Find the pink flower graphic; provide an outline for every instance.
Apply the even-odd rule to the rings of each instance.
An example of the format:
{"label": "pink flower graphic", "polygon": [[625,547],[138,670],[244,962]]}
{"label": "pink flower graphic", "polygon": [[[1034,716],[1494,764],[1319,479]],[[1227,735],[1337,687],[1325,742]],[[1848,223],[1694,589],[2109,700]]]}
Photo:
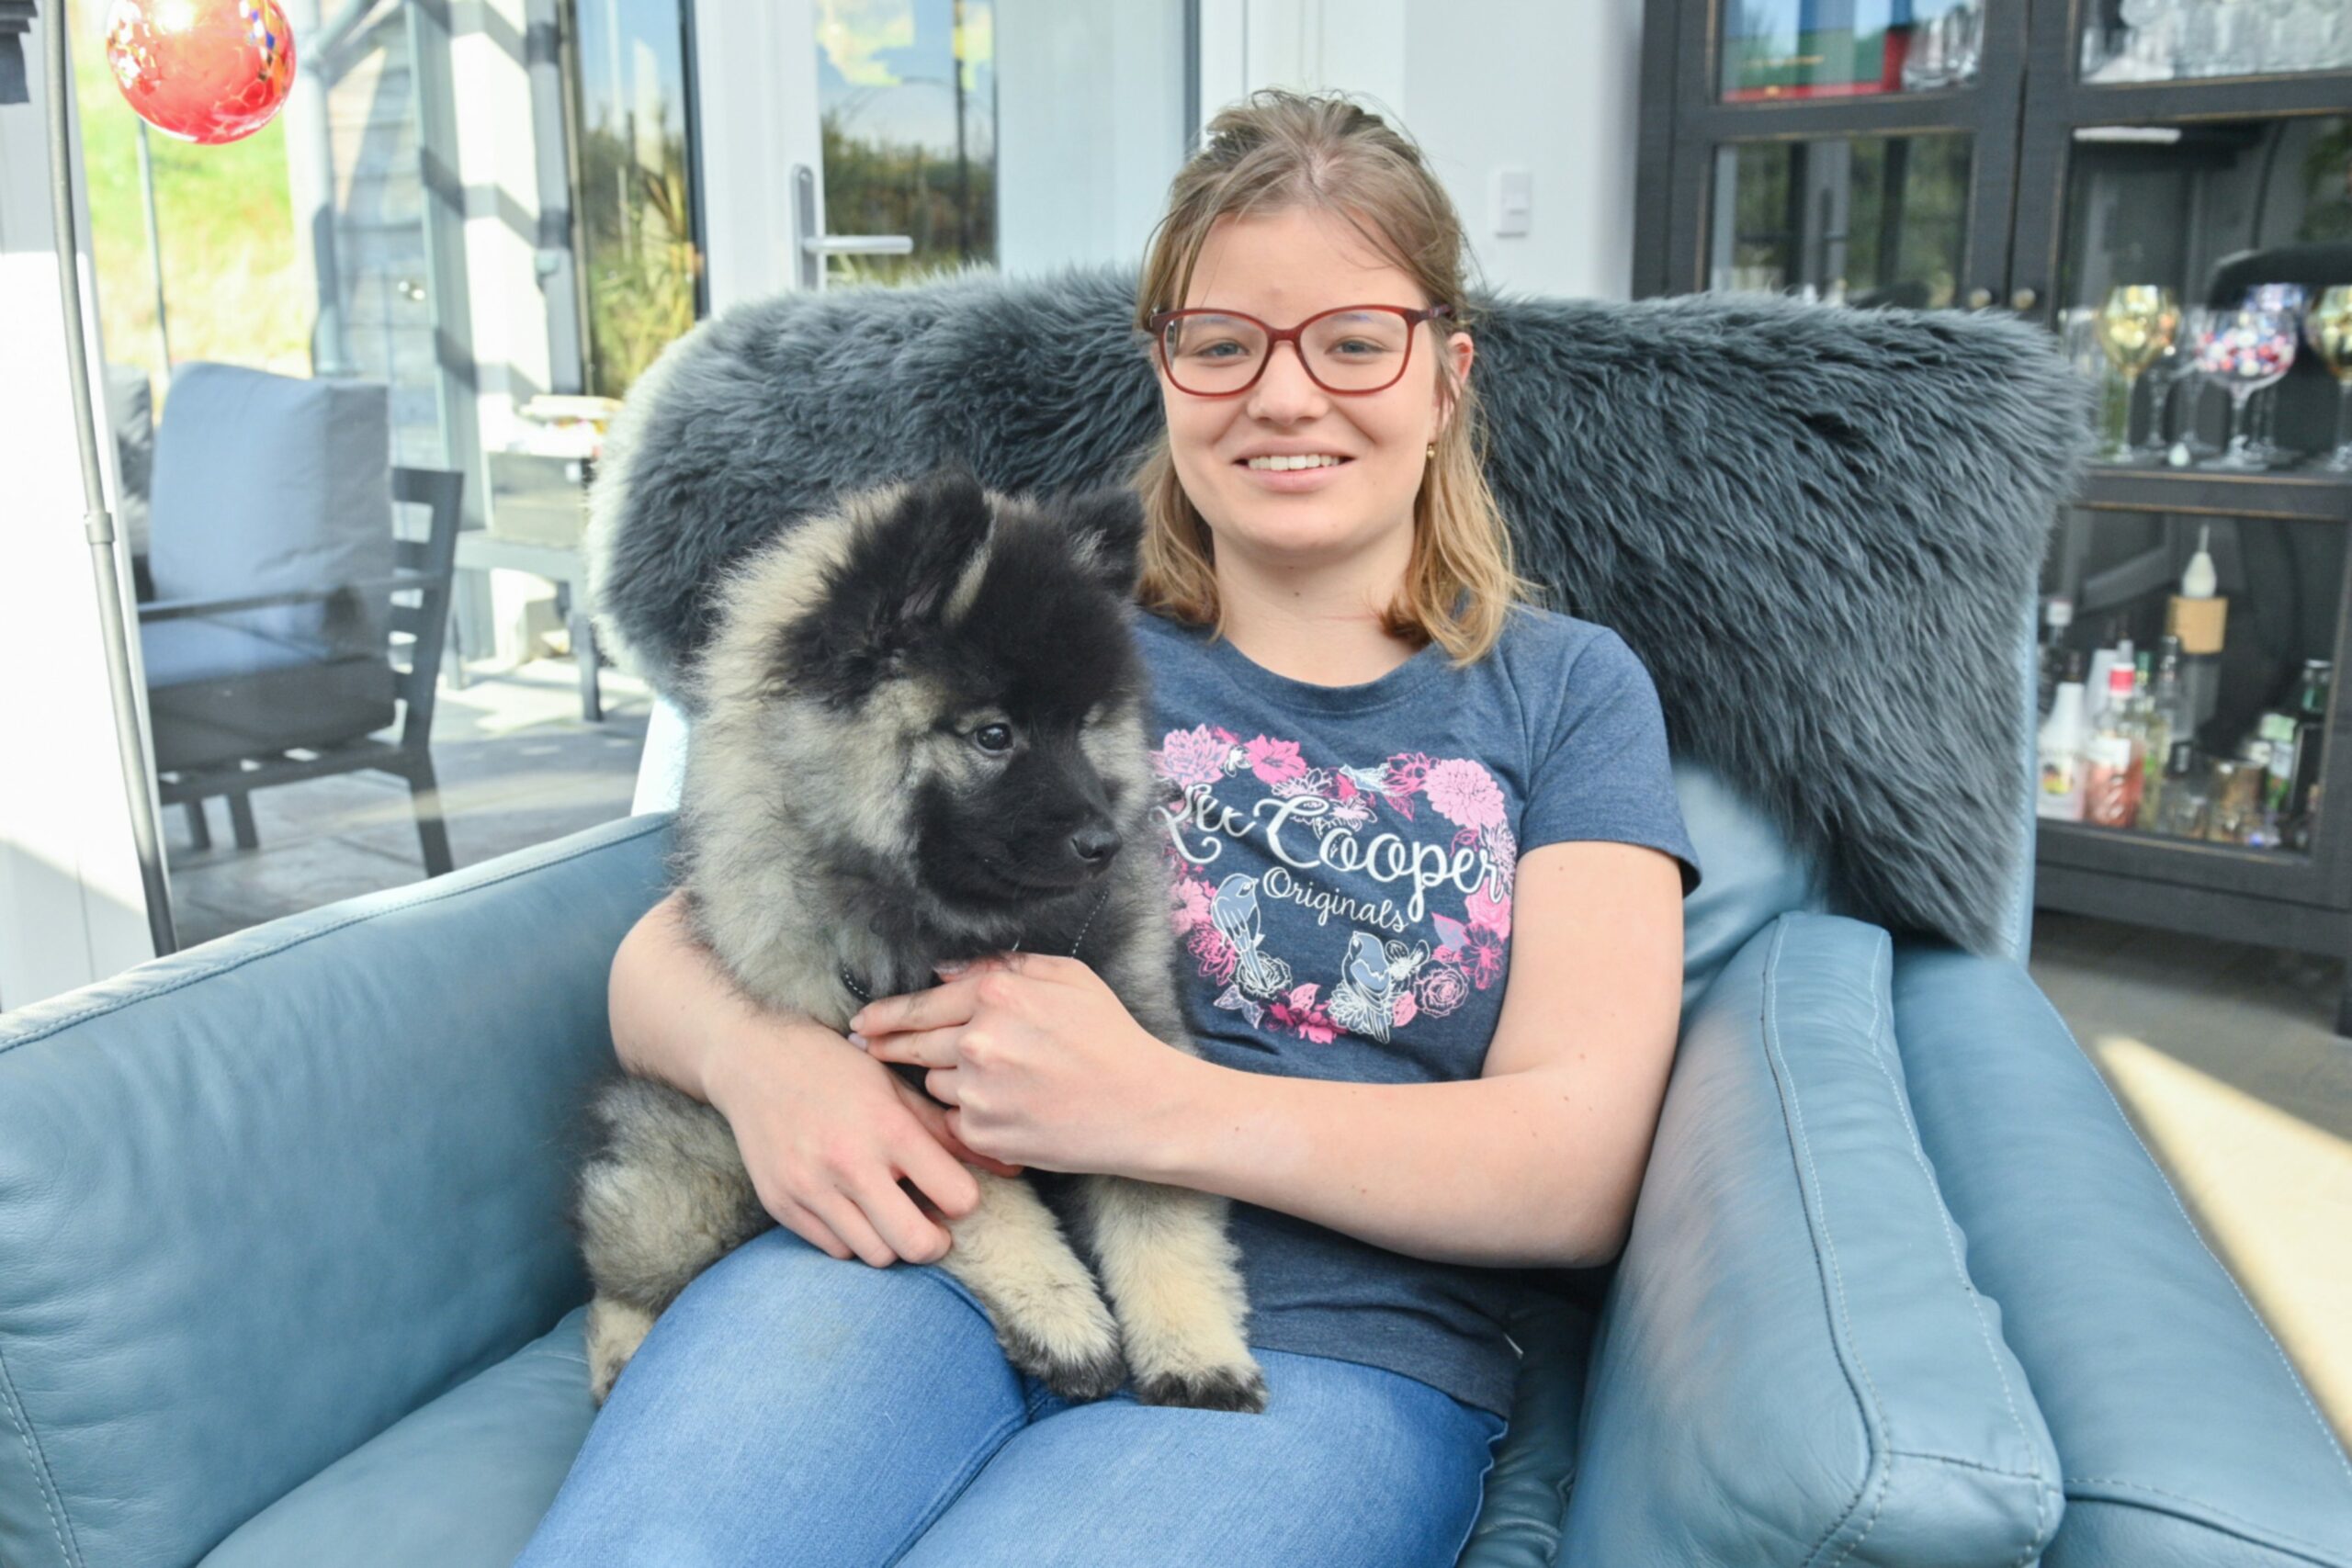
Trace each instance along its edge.
{"label": "pink flower graphic", "polygon": [[1510,913],[1511,900],[1508,893],[1498,898],[1489,897],[1487,885],[1483,884],[1466,899],[1465,910],[1472,928],[1482,927],[1493,932],[1498,939],[1508,941],[1511,927]]}
{"label": "pink flower graphic", "polygon": [[1214,783],[1227,775],[1227,762],[1238,742],[1229,732],[1204,725],[1186,731],[1169,731],[1165,737],[1162,749],[1151,754],[1152,768],[1161,777],[1183,786]]}
{"label": "pink flower graphic", "polygon": [[1197,878],[1179,877],[1170,882],[1171,919],[1175,934],[1182,936],[1209,924],[1209,908],[1212,894],[1206,884]]}
{"label": "pink flower graphic", "polygon": [[1392,1004],[1392,1025],[1396,1028],[1401,1028],[1410,1023],[1419,1013],[1419,1008],[1411,990],[1396,992]]}
{"label": "pink flower graphic", "polygon": [[1434,809],[1459,827],[1473,831],[1503,824],[1507,807],[1500,790],[1486,769],[1476,762],[1460,759],[1447,759],[1434,762],[1428,771],[1422,791]]}
{"label": "pink flower graphic", "polygon": [[1434,1017],[1444,1017],[1457,1009],[1469,995],[1470,985],[1461,971],[1448,964],[1436,964],[1423,968],[1414,981],[1412,991],[1420,1010]]}
{"label": "pink flower graphic", "polygon": [[1388,792],[1392,798],[1407,797],[1419,791],[1432,764],[1431,759],[1421,753],[1399,753],[1386,760]]}
{"label": "pink flower graphic", "polygon": [[1222,983],[1230,981],[1238,965],[1238,953],[1229,942],[1212,926],[1204,924],[1193,931],[1187,942],[1187,949],[1199,963],[1202,973]]}
{"label": "pink flower graphic", "polygon": [[1307,769],[1295,741],[1272,739],[1261,735],[1247,743],[1245,750],[1248,765],[1259,779],[1269,785],[1278,785],[1305,774]]}
{"label": "pink flower graphic", "polygon": [[1335,1041],[1338,1029],[1326,1010],[1317,999],[1318,986],[1310,982],[1294,988],[1285,998],[1273,1004],[1268,1010],[1267,1018],[1277,1029],[1293,1032],[1313,1043],[1327,1044]]}
{"label": "pink flower graphic", "polygon": [[1503,976],[1505,946],[1501,938],[1490,929],[1480,924],[1470,928],[1464,964],[1471,981],[1480,991],[1487,988]]}

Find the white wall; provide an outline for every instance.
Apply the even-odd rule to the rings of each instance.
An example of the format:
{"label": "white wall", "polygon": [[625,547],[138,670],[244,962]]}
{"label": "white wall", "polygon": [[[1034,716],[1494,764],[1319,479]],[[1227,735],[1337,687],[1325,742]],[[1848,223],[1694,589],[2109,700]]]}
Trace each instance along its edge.
{"label": "white wall", "polygon": [[[1423,148],[1463,216],[1483,278],[1495,289],[1619,299],[1630,297],[1642,0],[1203,0],[1202,123],[1223,103],[1260,86],[1346,90],[1397,119]],[[1528,233],[1510,238],[1495,234],[1491,191],[1496,170],[1526,169],[1533,190]]]}
{"label": "white wall", "polygon": [[[13,1009],[117,972],[151,955],[144,902],[115,735],[82,491],[47,186],[42,31],[56,8],[45,6],[23,43],[33,102],[0,108],[0,469],[8,479],[0,505],[0,1010]],[[92,366],[100,364],[82,211],[84,310]],[[129,565],[118,545],[124,584]]]}

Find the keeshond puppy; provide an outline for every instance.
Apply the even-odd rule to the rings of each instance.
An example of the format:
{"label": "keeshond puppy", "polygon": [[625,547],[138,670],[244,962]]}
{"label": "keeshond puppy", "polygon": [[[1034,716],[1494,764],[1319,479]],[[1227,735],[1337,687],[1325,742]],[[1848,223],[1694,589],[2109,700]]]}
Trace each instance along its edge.
{"label": "keeshond puppy", "polygon": [[[718,624],[697,672],[702,701],[684,782],[673,869],[692,931],[750,999],[842,1031],[864,999],[932,986],[935,964],[1012,951],[1080,956],[1157,1038],[1192,1051],[1179,1011],[1165,875],[1152,842],[1143,678],[1126,617],[1139,567],[1140,504],[1125,489],[1047,502],[1009,499],[953,470],[849,498],[831,515],[804,522],[729,573],[718,594]],[[1267,1395],[1245,1337],[1246,1298],[1220,1197],[1106,1176],[1057,1176],[1053,1208],[1029,1182],[975,1169],[982,1196],[975,1213],[947,1224],[954,1243],[942,1265],[984,1303],[1009,1360],[1073,1401],[1111,1393],[1130,1371],[1144,1403],[1259,1412]],[[698,1272],[771,1224],[719,1112],[660,1083],[624,1077],[601,1090],[593,1109],[601,1142],[582,1170],[577,1214],[594,1294],[586,1329],[593,1391],[600,1403],[654,1320]],[[1064,1238],[1059,1207],[1094,1269]]]}

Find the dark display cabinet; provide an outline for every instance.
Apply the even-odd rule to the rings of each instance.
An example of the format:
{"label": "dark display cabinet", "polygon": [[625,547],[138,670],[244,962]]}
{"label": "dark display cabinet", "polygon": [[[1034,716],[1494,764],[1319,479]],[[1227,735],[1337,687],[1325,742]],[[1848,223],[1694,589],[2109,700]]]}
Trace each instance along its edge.
{"label": "dark display cabinet", "polygon": [[[2172,603],[2201,540],[2226,606],[2218,652],[2197,658],[2194,711],[2174,708],[2183,811],[2127,826],[2043,820],[2036,856],[2039,906],[2222,938],[2342,955],[2352,947],[2352,745],[2342,744],[2352,512],[2352,5],[2344,0],[1648,0],[1634,281],[1638,294],[1733,288],[1792,293],[1860,306],[2007,310],[2049,326],[2078,370],[2099,384],[2100,458],[2054,532],[2042,587],[2074,612],[2045,657],[2060,667],[2126,638],[2146,653],[2176,625]],[[2279,776],[2246,815],[2247,760],[2268,752]],[[2195,791],[2229,808],[2196,816]],[[2338,1029],[2352,1033],[2351,990]]]}

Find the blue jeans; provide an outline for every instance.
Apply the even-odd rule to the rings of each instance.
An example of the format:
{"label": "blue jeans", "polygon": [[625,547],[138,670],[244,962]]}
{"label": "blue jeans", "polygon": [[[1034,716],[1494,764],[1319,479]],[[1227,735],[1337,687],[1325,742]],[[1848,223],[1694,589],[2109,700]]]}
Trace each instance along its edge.
{"label": "blue jeans", "polygon": [[1402,1374],[1329,1358],[1259,1350],[1271,1392],[1268,1412],[1254,1416],[1138,1405],[1128,1388],[1102,1402],[1072,1405],[1009,1365],[978,1302],[940,1268],[839,1261],[779,1229],[750,1242],[698,1278],[661,1319],[619,1382],[518,1568],[622,1563],[641,1568],[773,1564],[926,1568],[1140,1568],[1141,1564],[1451,1568],[1473,1525],[1502,1420]]}

